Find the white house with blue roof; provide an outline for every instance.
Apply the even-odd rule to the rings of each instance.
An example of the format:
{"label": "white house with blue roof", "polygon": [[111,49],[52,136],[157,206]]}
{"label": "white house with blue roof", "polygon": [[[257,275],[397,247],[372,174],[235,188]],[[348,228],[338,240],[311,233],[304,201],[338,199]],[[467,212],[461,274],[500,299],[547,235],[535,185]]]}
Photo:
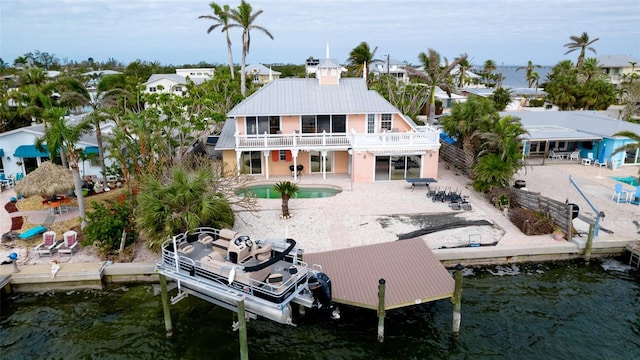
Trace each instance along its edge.
{"label": "white house with blue roof", "polygon": [[542,156],[547,158],[552,150],[564,153],[578,151],[580,158],[588,158],[590,153],[594,160],[604,164],[611,168],[626,166],[640,165],[640,151],[612,154],[615,150],[633,141],[628,138],[613,135],[622,131],[630,131],[640,135],[640,125],[613,118],[594,111],[511,111],[499,113],[503,116],[511,115],[520,118],[522,125],[530,133],[523,136],[525,153],[531,157]]}
{"label": "white house with blue roof", "polygon": [[[38,168],[43,161],[49,161],[49,153],[40,151],[34,146],[36,139],[44,137],[44,128],[43,124],[35,124],[33,125],[9,131],[0,134],[0,172],[7,178],[19,179],[34,170]],[[101,172],[101,168],[97,159],[98,147],[95,133],[91,133],[83,136],[77,144],[77,148],[82,149],[86,155],[95,154],[97,156],[87,156],[87,159],[79,164],[79,168],[82,176],[86,176],[93,175],[100,176]],[[108,136],[115,124],[111,122],[107,123],[102,123],[101,129],[103,136]],[[72,116],[67,119],[72,122],[79,120],[82,116]],[[105,154],[105,162],[107,166],[111,166],[111,161]]]}

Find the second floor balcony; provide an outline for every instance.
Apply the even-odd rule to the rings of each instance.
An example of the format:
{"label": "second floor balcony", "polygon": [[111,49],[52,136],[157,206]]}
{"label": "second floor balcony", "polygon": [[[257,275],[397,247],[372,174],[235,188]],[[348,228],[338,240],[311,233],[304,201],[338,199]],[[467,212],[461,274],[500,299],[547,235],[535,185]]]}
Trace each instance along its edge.
{"label": "second floor balcony", "polygon": [[276,134],[235,135],[237,150],[249,150],[253,151],[264,150],[316,149],[339,150],[345,150],[349,148],[364,150],[399,149],[433,150],[439,148],[439,131],[432,129],[427,129],[426,131],[412,132],[357,133],[353,131],[346,133],[304,133]]}

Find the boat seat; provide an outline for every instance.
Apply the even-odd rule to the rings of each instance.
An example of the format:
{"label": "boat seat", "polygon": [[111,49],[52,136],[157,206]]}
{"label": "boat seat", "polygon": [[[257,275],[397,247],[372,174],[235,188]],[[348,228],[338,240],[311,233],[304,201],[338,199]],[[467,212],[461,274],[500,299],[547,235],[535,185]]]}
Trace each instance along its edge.
{"label": "boat seat", "polygon": [[234,231],[229,229],[220,229],[218,233],[218,239],[220,239],[228,241],[235,239],[238,235],[237,232]]}
{"label": "boat seat", "polygon": [[194,249],[193,245],[189,244],[185,242],[186,243],[181,243],[178,247],[178,252],[182,253],[183,254],[187,254],[191,253]]}
{"label": "boat seat", "polygon": [[259,261],[262,261],[267,260],[271,257],[272,245],[273,244],[265,244],[267,245],[257,248],[256,248],[252,251],[250,255]]}
{"label": "boat seat", "polygon": [[213,237],[209,235],[205,235],[205,236],[200,237],[197,241],[201,244],[205,246],[210,245],[214,242]]}

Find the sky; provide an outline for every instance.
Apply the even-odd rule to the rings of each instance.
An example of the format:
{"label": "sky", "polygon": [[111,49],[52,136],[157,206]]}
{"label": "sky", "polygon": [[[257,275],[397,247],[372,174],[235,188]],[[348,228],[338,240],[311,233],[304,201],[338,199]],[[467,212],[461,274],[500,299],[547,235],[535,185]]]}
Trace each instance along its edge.
{"label": "sky", "polygon": [[[281,63],[302,64],[311,56],[321,59],[326,58],[327,43],[330,50],[329,57],[345,64],[351,50],[364,41],[373,49],[377,47],[375,58],[383,59],[390,58],[418,65],[418,54],[432,48],[450,60],[466,52],[472,64],[480,65],[489,59],[503,65],[523,65],[530,61],[539,65],[554,65],[565,58],[576,62],[578,51],[565,55],[570,36],[587,32],[591,39],[600,38],[592,45],[599,55],[629,55],[640,60],[640,0],[455,0],[249,0],[254,10],[263,10],[254,23],[269,30],[274,39],[257,30],[251,31],[251,46],[246,63]],[[36,50],[53,54],[63,62],[85,60],[90,57],[99,62],[113,58],[125,64],[135,60],[158,61],[164,65],[196,64],[202,62],[226,65],[228,61],[225,35],[217,30],[207,35],[211,21],[197,16],[213,14],[207,0],[0,0],[0,58],[11,65],[17,57]],[[241,30],[231,28],[234,62],[239,65],[241,59]],[[217,3],[236,7],[241,0],[221,0]],[[591,52],[587,52],[587,57],[597,56]]]}

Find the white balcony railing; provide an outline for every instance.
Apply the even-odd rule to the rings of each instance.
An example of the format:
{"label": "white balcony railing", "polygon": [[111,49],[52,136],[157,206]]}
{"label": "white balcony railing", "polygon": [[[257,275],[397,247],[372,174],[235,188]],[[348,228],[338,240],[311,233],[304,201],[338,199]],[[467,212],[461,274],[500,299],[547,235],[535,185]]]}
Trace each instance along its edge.
{"label": "white balcony railing", "polygon": [[360,133],[353,132],[349,133],[307,133],[244,135],[236,134],[236,149],[267,150],[305,148],[341,148],[345,149],[349,147],[361,149],[398,148],[412,148],[433,149],[439,147],[439,133],[436,129],[431,131],[408,132]]}

